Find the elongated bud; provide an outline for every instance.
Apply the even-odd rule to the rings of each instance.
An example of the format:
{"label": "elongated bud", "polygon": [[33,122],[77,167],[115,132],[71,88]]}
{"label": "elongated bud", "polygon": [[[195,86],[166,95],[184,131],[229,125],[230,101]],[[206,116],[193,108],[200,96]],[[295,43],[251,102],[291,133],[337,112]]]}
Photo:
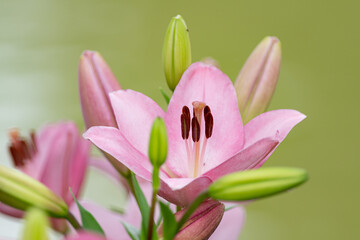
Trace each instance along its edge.
{"label": "elongated bud", "polygon": [[[224,205],[217,201],[209,200],[202,203],[196,210],[179,231],[173,240],[185,240],[189,239],[198,240],[208,239],[218,226],[223,216],[225,209]],[[178,222],[185,213],[187,209],[183,209],[175,214],[176,219]],[[162,235],[162,226],[160,226],[159,231],[159,235]]]}
{"label": "elongated bud", "polygon": [[[110,102],[109,93],[121,89],[121,87],[111,70],[101,55],[97,52],[86,50],[80,58],[78,69],[78,77],[80,100],[85,125],[87,129],[93,126],[106,126],[117,127],[114,113]],[[116,169],[123,175],[126,176],[129,174],[129,170],[122,164],[107,153],[103,152],[105,156],[113,166]]]}
{"label": "elongated bud", "polygon": [[31,207],[35,207],[47,212],[50,216],[55,217],[66,217],[68,213],[68,207],[62,199],[44,185],[34,179],[23,173],[7,167],[0,166],[0,202],[15,208],[22,210],[26,210]]}
{"label": "elongated bud", "polygon": [[149,158],[151,162],[154,167],[156,166],[159,167],[165,162],[167,155],[167,136],[166,127],[164,122],[162,118],[158,117],[157,117],[154,121],[151,132],[149,144]]}
{"label": "elongated bud", "polygon": [[165,37],[163,51],[163,58],[164,70],[167,83],[170,89],[173,91],[177,85],[183,73],[188,67],[191,63],[191,49],[188,29],[184,20],[180,15],[176,15],[178,16],[172,18],[168,27]]}
{"label": "elongated bud", "polygon": [[85,122],[86,128],[90,128],[92,126],[108,126],[117,127],[115,117],[111,106],[108,94],[111,92],[121,89],[119,84],[111,70],[100,54],[92,51],[85,51],[80,58],[78,69],[78,75],[80,99],[83,116]]}
{"label": "elongated bud", "polygon": [[250,55],[238,76],[235,83],[235,87],[237,94],[239,109],[244,123],[246,123],[256,116],[266,111],[275,90],[277,83],[280,70],[281,60],[281,48],[280,41],[275,37],[265,37]]}
{"label": "elongated bud", "polygon": [[45,212],[39,209],[35,208],[31,208],[26,212],[25,219],[25,226],[23,234],[23,240],[29,240],[34,239],[41,240],[45,240],[49,239],[48,237],[47,230],[49,226],[49,221],[47,216]]}
{"label": "elongated bud", "polygon": [[264,168],[233,173],[221,178],[216,181],[209,187],[208,192],[211,197],[218,200],[233,201],[239,201],[255,199],[270,196],[293,188],[303,183],[307,180],[307,172],[303,169],[280,167],[272,168]]}

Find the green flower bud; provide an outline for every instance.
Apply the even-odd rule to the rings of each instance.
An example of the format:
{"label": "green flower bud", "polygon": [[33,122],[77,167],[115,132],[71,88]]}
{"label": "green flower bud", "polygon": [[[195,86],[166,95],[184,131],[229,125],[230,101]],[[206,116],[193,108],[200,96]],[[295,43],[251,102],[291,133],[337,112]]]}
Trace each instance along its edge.
{"label": "green flower bud", "polygon": [[183,73],[188,67],[191,63],[191,49],[188,29],[184,20],[180,15],[176,15],[178,16],[172,18],[165,36],[163,51],[163,58],[164,70],[167,83],[170,89],[173,91],[177,85]]}
{"label": "green flower bud", "polygon": [[276,167],[272,168],[264,168],[233,173],[219,179],[210,186],[208,190],[210,196],[215,199],[229,201],[241,201],[255,199],[270,196],[293,188],[303,183],[307,180],[307,172],[303,169],[280,167]]}
{"label": "green flower bud", "polygon": [[13,169],[2,166],[0,166],[0,202],[21,210],[26,210],[30,207],[36,207],[47,212],[47,213],[53,217],[66,217],[68,213],[68,207],[62,199],[44,185],[34,179],[23,173]]}
{"label": "green flower bud", "polygon": [[22,239],[26,240],[30,239],[45,240],[49,239],[47,234],[47,230],[49,226],[49,221],[47,216],[46,213],[39,209],[35,208],[31,208],[26,212],[25,219],[25,226]]}
{"label": "green flower bud", "polygon": [[149,143],[149,158],[153,166],[158,168],[165,162],[167,155],[167,136],[166,127],[164,122],[162,118],[158,117],[154,120],[154,121],[151,132]]}

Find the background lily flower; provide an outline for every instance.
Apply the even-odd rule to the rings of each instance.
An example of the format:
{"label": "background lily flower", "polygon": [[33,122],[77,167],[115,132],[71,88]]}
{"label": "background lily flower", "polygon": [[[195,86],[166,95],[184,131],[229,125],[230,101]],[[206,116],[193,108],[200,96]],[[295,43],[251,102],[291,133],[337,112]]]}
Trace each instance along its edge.
{"label": "background lily flower", "polygon": [[[76,197],[79,195],[83,182],[89,156],[89,151],[90,143],[81,137],[75,124],[71,122],[63,122],[44,126],[39,132],[30,134],[30,138],[27,139],[20,136],[18,130],[12,130],[10,134],[11,140],[9,149],[12,157],[13,162],[16,168],[22,171],[31,177],[43,183],[64,200],[69,207],[73,203],[73,199],[69,191],[70,186]],[[22,217],[23,212],[0,203],[0,211],[9,215],[16,217]],[[59,231],[66,231],[66,222],[62,219],[54,219],[52,222],[54,228]]]}
{"label": "background lily flower", "polygon": [[158,194],[172,203],[182,206],[186,206],[192,202],[196,196],[208,187],[211,182],[226,174],[247,169],[260,167],[268,158],[278,145],[295,125],[306,117],[296,110],[277,110],[264,113],[258,116],[243,126],[237,102],[236,92],[230,79],[217,68],[201,63],[193,63],[184,73],[171,99],[166,113],[151,99],[140,93],[130,90],[120,90],[110,94],[110,98],[117,122],[118,128],[108,127],[92,127],[83,136],[91,140],[94,144],[120,161],[135,173],[146,180],[151,181],[152,166],[147,156],[150,132],[152,123],[157,116],[164,118],[168,134],[168,157],[160,172],[161,186]]}

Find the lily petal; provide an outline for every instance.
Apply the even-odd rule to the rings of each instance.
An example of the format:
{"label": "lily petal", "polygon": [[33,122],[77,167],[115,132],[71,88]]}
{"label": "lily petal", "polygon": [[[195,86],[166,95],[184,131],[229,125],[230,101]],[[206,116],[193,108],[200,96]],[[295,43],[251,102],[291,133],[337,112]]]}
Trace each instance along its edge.
{"label": "lily petal", "polygon": [[131,170],[137,175],[147,180],[151,180],[152,176],[152,167],[147,157],[142,153],[132,146],[130,142],[121,134],[120,130],[115,128],[109,127],[92,127],[83,134],[84,138],[88,139],[98,147],[111,155],[122,162],[123,164]]}
{"label": "lily petal", "polygon": [[214,181],[223,176],[234,172],[244,170],[250,168],[258,163],[263,161],[275,147],[278,143],[278,141],[271,138],[266,138],[259,141],[244,149],[218,166],[203,174],[203,176],[207,176],[213,181]]}
{"label": "lily petal", "polygon": [[266,112],[258,116],[245,125],[245,147],[249,146],[263,138],[268,138],[268,137],[276,139],[279,143],[274,148],[269,155],[260,162],[255,166],[256,168],[262,166],[272,153],[277,147],[285,138],[294,126],[306,118],[305,115],[295,110],[281,109],[282,110],[277,110]]}
{"label": "lily petal", "polygon": [[202,176],[194,179],[192,178],[168,178],[166,179],[162,178],[161,187],[158,194],[170,202],[183,207],[189,206],[194,199],[201,193],[208,188],[211,183],[212,183],[211,179],[205,176]]}
{"label": "lily petal", "polygon": [[224,239],[229,240],[237,240],[244,224],[245,220],[246,213],[244,208],[242,207],[235,207],[225,212],[221,221],[219,225],[215,231],[211,236],[209,239],[212,240]]}
{"label": "lily petal", "polygon": [[[130,240],[131,239],[128,235],[121,222],[125,220],[122,215],[117,214],[92,202],[83,200],[79,202],[84,206],[85,210],[86,209],[92,214],[99,223],[101,227],[104,231],[107,239],[112,240],[120,239],[119,238],[126,240]],[[77,207],[74,203],[70,210],[80,222],[81,217]],[[134,215],[134,220],[131,221],[131,224],[134,224],[134,221],[137,216],[138,215],[141,217],[140,213]],[[127,222],[132,219],[126,219],[126,223]],[[135,220],[140,222],[140,218]],[[139,226],[138,222],[135,226]],[[139,211],[135,209],[131,210]]]}
{"label": "lily petal", "polygon": [[[181,127],[180,118],[183,106],[188,106],[192,110],[192,102],[197,101],[203,102],[210,107],[213,118],[214,124],[212,136],[207,143],[206,161],[207,165],[206,168],[210,169],[220,163],[219,161],[228,159],[242,149],[244,142],[244,136],[243,127],[240,114],[238,109],[236,92],[230,79],[216,67],[200,63],[194,63],[185,71],[171,98],[165,119],[168,130],[169,144],[169,154],[167,164],[171,170],[176,170],[183,177],[188,176],[187,155],[185,145],[181,135]],[[204,137],[204,123],[202,123],[201,130],[202,137]]]}
{"label": "lily petal", "polygon": [[119,129],[123,135],[129,142],[133,146],[138,150],[146,156],[148,152],[148,146],[150,133],[153,121],[157,117],[164,117],[165,113],[152,99],[138,92],[130,90],[121,90],[114,92],[110,93],[110,98],[116,119],[117,123]]}

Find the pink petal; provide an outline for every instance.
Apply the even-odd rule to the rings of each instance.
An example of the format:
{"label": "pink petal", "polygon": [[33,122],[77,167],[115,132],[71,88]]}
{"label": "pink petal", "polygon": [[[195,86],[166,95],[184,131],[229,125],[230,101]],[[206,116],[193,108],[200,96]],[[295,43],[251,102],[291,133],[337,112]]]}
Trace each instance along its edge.
{"label": "pink petal", "polygon": [[146,156],[148,152],[148,144],[150,135],[150,131],[154,120],[157,117],[164,117],[164,112],[153,100],[146,96],[138,92],[130,90],[120,90],[110,94],[110,98],[112,106],[113,107],[117,123],[119,129],[123,135],[129,142],[133,146],[138,150]]}
{"label": "pink petal", "polygon": [[149,161],[146,156],[135,148],[131,144],[121,133],[118,129],[110,127],[93,127],[84,132],[84,137],[94,143],[98,147],[104,151],[108,153],[114,157],[122,163],[137,175],[147,180],[152,180],[152,167]]}
{"label": "pink petal", "polygon": [[238,171],[244,170],[250,168],[255,165],[262,161],[263,161],[279,142],[275,140],[270,138],[265,138],[242,150],[238,153],[218,166],[203,174],[203,176],[207,176],[213,181],[225,175]]}
{"label": "pink petal", "polygon": [[168,201],[177,205],[184,207],[188,206],[198,195],[208,188],[208,187],[212,182],[208,177],[202,176],[194,179],[192,178],[172,178],[162,179],[161,188],[160,187],[159,195]]}
{"label": "pink petal", "polygon": [[[281,109],[283,110],[277,110],[266,112],[258,116],[245,125],[245,147],[247,147],[261,139],[270,137],[277,140],[280,144],[285,138],[293,127],[307,117],[305,115],[295,110]],[[254,167],[260,167],[268,158],[276,148],[277,146],[271,151],[271,153]]]}
{"label": "pink petal", "polygon": [[39,180],[46,185],[65,200],[66,203],[72,203],[73,199],[68,190],[70,186],[77,197],[78,195],[84,178],[87,162],[90,144],[87,141],[80,137],[79,133],[75,124],[71,122],[64,122],[51,126],[54,133],[51,138],[47,138],[47,143],[52,144],[45,148],[42,144],[43,142],[38,141],[39,148],[43,149],[43,154],[39,153],[39,157],[47,158],[44,161],[45,166],[42,174]]}
{"label": "pink petal", "polygon": [[245,209],[242,207],[235,207],[225,212],[221,221],[219,225],[215,231],[209,239],[212,240],[218,240],[222,239],[231,240],[235,240],[239,239],[239,235],[241,231],[245,221],[245,215],[246,217]]}
{"label": "pink petal", "polygon": [[[83,200],[79,202],[83,205],[83,207],[86,209],[93,215],[98,222],[105,233],[107,239],[111,240],[115,240],[120,238],[126,240],[131,239],[122,225],[122,221],[128,222],[129,218],[125,220],[123,216],[115,213],[90,201],[85,201]],[[81,219],[80,214],[76,204],[72,204],[71,211],[80,223]],[[134,213],[134,218],[137,218],[137,214]],[[135,223],[133,220],[131,224]],[[136,227],[140,227],[137,224]],[[136,210],[135,208],[131,210]],[[139,214],[141,217],[140,213]]]}
{"label": "pink petal", "polygon": [[0,212],[9,216],[11,216],[17,218],[22,218],[24,214],[24,212],[20,210],[13,208],[7,205],[0,202]]}
{"label": "pink petal", "polygon": [[90,232],[80,231],[82,232],[78,232],[76,235],[70,236],[68,236],[63,239],[67,240],[105,240],[105,238],[104,237],[94,233]]}
{"label": "pink petal", "polygon": [[[205,155],[207,164],[205,168],[205,171],[214,167],[235,154],[241,150],[244,143],[243,128],[240,114],[238,109],[236,92],[230,79],[223,73],[215,67],[201,63],[194,63],[185,71],[172,96],[165,118],[169,139],[169,154],[167,163],[169,168],[179,173],[180,176],[185,177],[188,175],[187,154],[184,142],[181,136],[181,129],[180,118],[183,106],[187,105],[192,112],[192,102],[197,101],[205,102],[211,109],[214,121],[214,125],[212,137],[208,141]],[[202,137],[204,137],[204,123],[202,123],[201,130]]]}

